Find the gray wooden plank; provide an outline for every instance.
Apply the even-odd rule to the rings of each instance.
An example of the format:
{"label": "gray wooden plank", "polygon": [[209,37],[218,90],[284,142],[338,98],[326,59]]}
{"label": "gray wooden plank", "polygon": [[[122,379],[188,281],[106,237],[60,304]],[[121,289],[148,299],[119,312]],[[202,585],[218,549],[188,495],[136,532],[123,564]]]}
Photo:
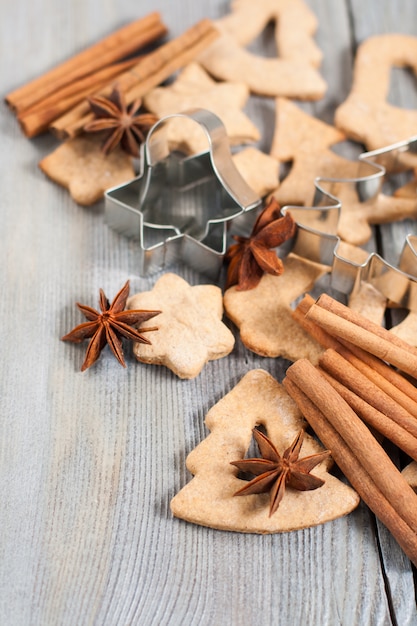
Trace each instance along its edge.
{"label": "gray wooden plank", "polygon": [[[354,0],[351,3],[351,9],[353,36],[356,46],[372,35],[387,33],[402,33],[417,36],[417,28],[414,13],[416,8],[414,2],[403,0],[397,3],[364,3]],[[415,610],[415,595],[406,591],[408,585],[410,591],[414,586],[412,573],[409,569],[408,563],[403,561],[403,556],[384,527],[377,521],[378,532],[381,548],[381,554],[386,572],[387,580],[387,592],[390,596],[397,623],[416,623],[417,617]],[[382,226],[378,228],[381,247],[378,251],[390,263],[397,265],[404,242],[406,234],[416,231],[415,221],[406,220],[402,222]],[[417,107],[417,94],[415,78],[413,79],[409,69],[403,68],[392,68],[390,90],[387,96],[387,100],[396,106],[413,109]],[[393,318],[399,320],[398,313],[392,312]],[[400,572],[401,588],[397,588]]]}
{"label": "gray wooden plank", "polygon": [[[210,407],[229,391],[250,368],[262,367],[281,380],[287,365],[280,360],[260,358],[244,349],[238,340],[231,357],[208,364],[198,379],[182,382],[166,369],[136,364],[129,352],[127,371],[106,355],[90,372],[79,373],[83,349],[61,343],[58,338],[80,320],[73,302],[95,302],[100,286],[111,296],[130,277],[133,291],[148,289],[158,277],[139,278],[135,245],[109,230],[103,222],[102,205],[90,210],[76,206],[64,191],[46,180],[35,165],[56,143],[47,136],[28,142],[4,105],[0,109],[3,148],[0,154],[3,181],[0,203],[2,217],[1,248],[2,273],[0,374],[2,406],[0,450],[1,511],[0,622],[12,626],[67,624],[258,624],[299,624],[391,624],[390,611],[371,515],[363,506],[346,518],[309,530],[267,537],[218,532],[172,519],[168,504],[175,492],[191,478],[185,468],[185,457],[207,434],[203,418]],[[86,1],[78,4],[16,0],[9,3],[0,27],[0,59],[4,93],[125,22],[150,10],[146,3]],[[323,69],[331,87],[324,101],[311,109],[328,121],[334,108],[346,94],[350,75],[349,21],[345,3],[311,0],[310,5],[320,18],[319,44],[326,53]],[[160,0],[152,8],[161,9],[173,37],[204,16],[216,17],[226,12],[228,4],[219,1],[170,3]],[[390,580],[396,600],[395,610],[411,624],[409,571],[406,562]],[[271,102],[254,98],[248,108],[266,135],[271,125]],[[205,279],[188,268],[176,268],[193,285]],[[392,561],[397,567],[396,546],[392,545]]]}

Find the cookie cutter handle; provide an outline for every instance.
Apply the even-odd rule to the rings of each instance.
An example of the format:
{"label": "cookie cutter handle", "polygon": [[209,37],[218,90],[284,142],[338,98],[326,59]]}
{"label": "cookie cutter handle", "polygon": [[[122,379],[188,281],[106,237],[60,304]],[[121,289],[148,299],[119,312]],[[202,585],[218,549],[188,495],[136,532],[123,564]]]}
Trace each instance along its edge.
{"label": "cookie cutter handle", "polygon": [[158,120],[150,130],[144,145],[144,155],[145,163],[151,168],[168,156],[170,152],[168,141],[156,132],[172,118],[183,118],[195,121],[203,131],[207,139],[209,153],[212,167],[218,179],[235,202],[245,210],[249,210],[261,203],[258,195],[246,182],[239,172],[232,158],[229,141],[223,122],[217,115],[208,110],[198,108],[183,112],[170,114]]}

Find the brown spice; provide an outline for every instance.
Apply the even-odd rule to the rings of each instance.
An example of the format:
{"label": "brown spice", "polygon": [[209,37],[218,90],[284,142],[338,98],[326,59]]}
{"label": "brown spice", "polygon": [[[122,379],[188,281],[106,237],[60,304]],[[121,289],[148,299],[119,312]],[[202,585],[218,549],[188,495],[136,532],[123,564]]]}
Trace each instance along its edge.
{"label": "brown spice", "polygon": [[127,57],[137,50],[167,34],[167,27],[163,24],[159,12],[152,12],[144,17],[130,23],[105,37],[97,43],[89,47],[40,76],[6,95],[6,101],[12,109],[19,113],[32,107],[65,86],[76,84],[80,78],[89,76],[93,77],[97,71],[109,66],[113,63]]}
{"label": "brown spice", "polygon": [[[138,98],[142,97],[153,88],[160,84],[170,76],[193,60],[211,43],[219,36],[219,32],[208,18],[198,22],[179,36],[159,47],[154,51],[147,54],[132,68],[120,75],[117,80],[118,87],[125,95],[126,103],[130,104]],[[63,139],[76,136],[81,133],[86,124],[94,118],[87,101],[83,101],[51,124],[50,129],[58,138]],[[107,96],[112,92],[113,81],[96,95]]]}
{"label": "brown spice", "polygon": [[296,225],[289,212],[281,215],[280,206],[274,197],[268,204],[259,215],[249,237],[233,236],[237,243],[230,246],[225,255],[225,260],[228,264],[226,289],[237,284],[237,290],[248,290],[256,287],[265,272],[276,276],[282,275],[284,269],[284,265],[274,249],[295,235]]}
{"label": "brown spice", "polygon": [[381,389],[343,356],[333,349],[327,349],[319,359],[320,366],[334,378],[385,415],[405,429],[417,439],[417,419],[390,396]]}
{"label": "brown spice", "polygon": [[298,459],[300,452],[305,431],[301,430],[290,446],[280,455],[276,447],[268,437],[255,428],[253,434],[263,458],[253,458],[230,462],[241,471],[252,473],[255,477],[233,495],[247,495],[263,493],[270,491],[270,516],[276,511],[285,493],[286,486],[303,491],[317,489],[323,485],[324,481],[316,476],[310,474],[311,470],[329,456],[331,452],[327,451]]}
{"label": "brown spice", "polygon": [[403,519],[417,534],[417,496],[413,491],[389,457],[364,423],[314,366],[307,359],[300,359],[288,368],[287,377],[299,387],[318,408],[343,439],[375,483]]}
{"label": "brown spice", "polygon": [[417,462],[417,438],[407,427],[410,422],[403,423],[399,423],[382,411],[377,408],[372,401],[367,401],[356,392],[346,386],[332,375],[320,368],[322,374],[340,395],[351,407],[360,418],[378,433],[392,442]]}
{"label": "brown spice", "polygon": [[149,327],[138,330],[134,327],[159,314],[162,311],[132,310],[124,310],[129,293],[129,282],[128,280],[110,304],[101,288],[99,302],[101,313],[91,307],[77,303],[77,305],[88,321],[77,326],[69,333],[62,337],[63,341],[79,343],[87,338],[91,338],[87,350],[85,359],[80,371],[83,371],[91,366],[98,358],[106,342],[121,365],[126,366],[123,353],[121,337],[142,343],[151,343],[142,334],[146,332],[157,330],[157,327]]}
{"label": "brown spice", "polygon": [[18,114],[18,121],[25,135],[30,138],[35,136],[47,130],[50,123],[83,100],[108,84],[110,80],[116,80],[119,75],[138,62],[136,56],[135,58],[109,66],[95,72],[91,75],[78,79],[47,96],[30,108]]}
{"label": "brown spice", "polygon": [[350,309],[324,293],[310,308],[306,314],[306,318],[316,323],[327,332],[342,341],[346,340],[358,347],[397,367],[404,372],[409,374],[417,379],[417,349],[411,346],[382,327]]}
{"label": "brown spice", "polygon": [[122,93],[116,87],[108,98],[103,96],[89,97],[90,107],[96,118],[84,127],[85,132],[91,132],[110,131],[102,147],[103,153],[108,154],[120,144],[123,150],[134,157],[138,156],[139,145],[144,142],[148,131],[159,119],[151,113],[138,114],[142,102],[140,98],[128,106]]}
{"label": "brown spice", "polygon": [[417,388],[408,380],[397,371],[379,358],[368,352],[341,338],[337,339],[325,331],[316,323],[306,317],[307,313],[315,301],[310,295],[306,295],[299,303],[292,314],[293,318],[315,339],[326,348],[332,348],[341,354],[371,381],[400,405],[417,418]]}
{"label": "brown spice", "polygon": [[[415,349],[402,342],[398,342],[390,333],[327,296],[321,296],[316,303],[307,295],[294,310],[294,318],[327,349],[320,358],[320,369],[305,360],[299,360],[288,369],[283,384],[323,443],[331,449],[333,458],[358,493],[382,522],[386,525],[413,563],[417,566],[417,499],[415,494],[374,436],[361,420],[388,438],[413,458],[417,456],[416,418],[416,389],[410,382],[374,354],[387,358],[389,362],[401,364],[408,369],[406,354],[411,363],[415,358]],[[379,343],[384,345],[378,349]]]}
{"label": "brown spice", "polygon": [[410,560],[417,566],[417,534],[414,528],[403,519],[396,508],[395,502],[390,498],[389,494],[383,493],[363,465],[355,450],[350,447],[316,404],[302,390],[302,380],[298,384],[286,377],[283,383],[288,392],[295,401],[306,418],[320,439],[332,452],[332,456],[353,487],[368,506],[381,521],[388,528]]}

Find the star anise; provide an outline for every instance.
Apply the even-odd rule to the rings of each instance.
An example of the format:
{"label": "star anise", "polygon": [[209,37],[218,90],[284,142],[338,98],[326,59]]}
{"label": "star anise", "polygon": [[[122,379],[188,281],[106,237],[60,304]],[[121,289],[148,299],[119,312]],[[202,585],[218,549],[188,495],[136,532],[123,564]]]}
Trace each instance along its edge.
{"label": "star anise", "polygon": [[143,101],[139,98],[128,106],[122,93],[115,87],[109,97],[97,96],[88,98],[90,108],[97,118],[85,125],[84,130],[88,132],[109,131],[108,136],[102,147],[103,153],[108,154],[120,144],[123,150],[134,157],[138,156],[139,145],[143,143],[150,128],[154,125],[158,118],[150,113],[137,114]]}
{"label": "star anise", "polygon": [[149,327],[138,330],[134,327],[159,314],[162,311],[142,310],[124,310],[129,293],[129,282],[128,280],[110,304],[101,288],[99,302],[101,312],[76,302],[77,306],[89,321],[83,323],[77,326],[69,333],[62,337],[62,340],[79,343],[87,338],[91,338],[87,350],[84,362],[80,370],[83,371],[91,366],[98,358],[106,342],[121,365],[126,366],[123,353],[121,336],[140,343],[151,344],[149,340],[143,337],[142,333],[157,330],[157,327]]}
{"label": "star anise", "polygon": [[303,491],[308,490],[313,490],[320,487],[324,484],[323,480],[309,473],[313,468],[324,460],[330,455],[330,450],[298,459],[305,431],[301,430],[293,442],[284,452],[281,456],[272,441],[255,427],[253,434],[263,458],[254,458],[235,461],[231,463],[240,470],[255,475],[254,479],[237,491],[234,495],[246,495],[264,493],[270,491],[270,516],[276,511],[284,495],[287,485],[295,489]]}
{"label": "star anise", "polygon": [[232,237],[239,243],[231,245],[225,254],[225,261],[229,263],[227,273],[226,288],[236,285],[238,290],[248,290],[254,288],[259,282],[264,272],[277,276],[281,275],[284,270],[284,265],[274,249],[279,246],[295,234],[296,225],[289,212],[282,216],[280,212],[280,207],[276,199],[272,198],[268,204],[259,215],[249,237],[236,236]]}

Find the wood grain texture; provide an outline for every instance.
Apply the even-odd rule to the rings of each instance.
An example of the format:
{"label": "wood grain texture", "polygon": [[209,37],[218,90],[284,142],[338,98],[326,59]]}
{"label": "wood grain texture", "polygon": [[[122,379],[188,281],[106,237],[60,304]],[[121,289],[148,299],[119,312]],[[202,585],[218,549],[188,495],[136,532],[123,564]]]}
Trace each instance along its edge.
{"label": "wood grain texture", "polygon": [[[129,277],[133,292],[149,289],[158,277],[139,278],[136,245],[108,229],[104,222],[102,204],[88,210],[74,204],[66,192],[46,179],[36,164],[57,145],[48,134],[31,141],[25,139],[4,103],[0,107],[2,193],[0,199],[1,224],[0,373],[1,396],[0,443],[0,623],[8,626],[231,625],[308,624],[312,626],[417,624],[412,567],[393,540],[363,505],[347,517],[309,530],[265,537],[214,531],[171,518],[169,499],[191,478],[185,468],[186,455],[207,435],[204,414],[252,368],[262,367],[281,380],[288,364],[280,360],[260,358],[244,349],[236,332],[236,348],[228,358],[209,363],[197,379],[182,382],[165,368],[137,364],[129,352],[127,371],[107,354],[88,372],[79,373],[84,348],[60,342],[59,337],[81,320],[74,301],[96,304],[100,286],[111,297]],[[4,94],[128,21],[150,12],[148,2],[127,0],[74,0],[65,4],[46,0],[6,0],[0,27],[0,67]],[[335,0],[307,0],[320,22],[316,40],[324,53],[322,72],[330,87],[322,101],[301,106],[328,122],[350,90],[353,57],[358,43],[371,34],[391,31],[417,34],[417,7],[414,0]],[[151,10],[160,10],[174,37],[203,17],[220,18],[229,8],[223,0],[205,2],[156,0]],[[262,132],[261,148],[268,150],[273,128],[273,100],[253,97],[246,109]],[[408,75],[394,77],[391,96],[403,106],[417,106],[415,83]],[[391,259],[403,238],[415,222],[382,229],[382,243]],[[172,268],[194,285],[205,279],[187,267]],[[253,48],[261,51],[266,44],[260,39]]]}

